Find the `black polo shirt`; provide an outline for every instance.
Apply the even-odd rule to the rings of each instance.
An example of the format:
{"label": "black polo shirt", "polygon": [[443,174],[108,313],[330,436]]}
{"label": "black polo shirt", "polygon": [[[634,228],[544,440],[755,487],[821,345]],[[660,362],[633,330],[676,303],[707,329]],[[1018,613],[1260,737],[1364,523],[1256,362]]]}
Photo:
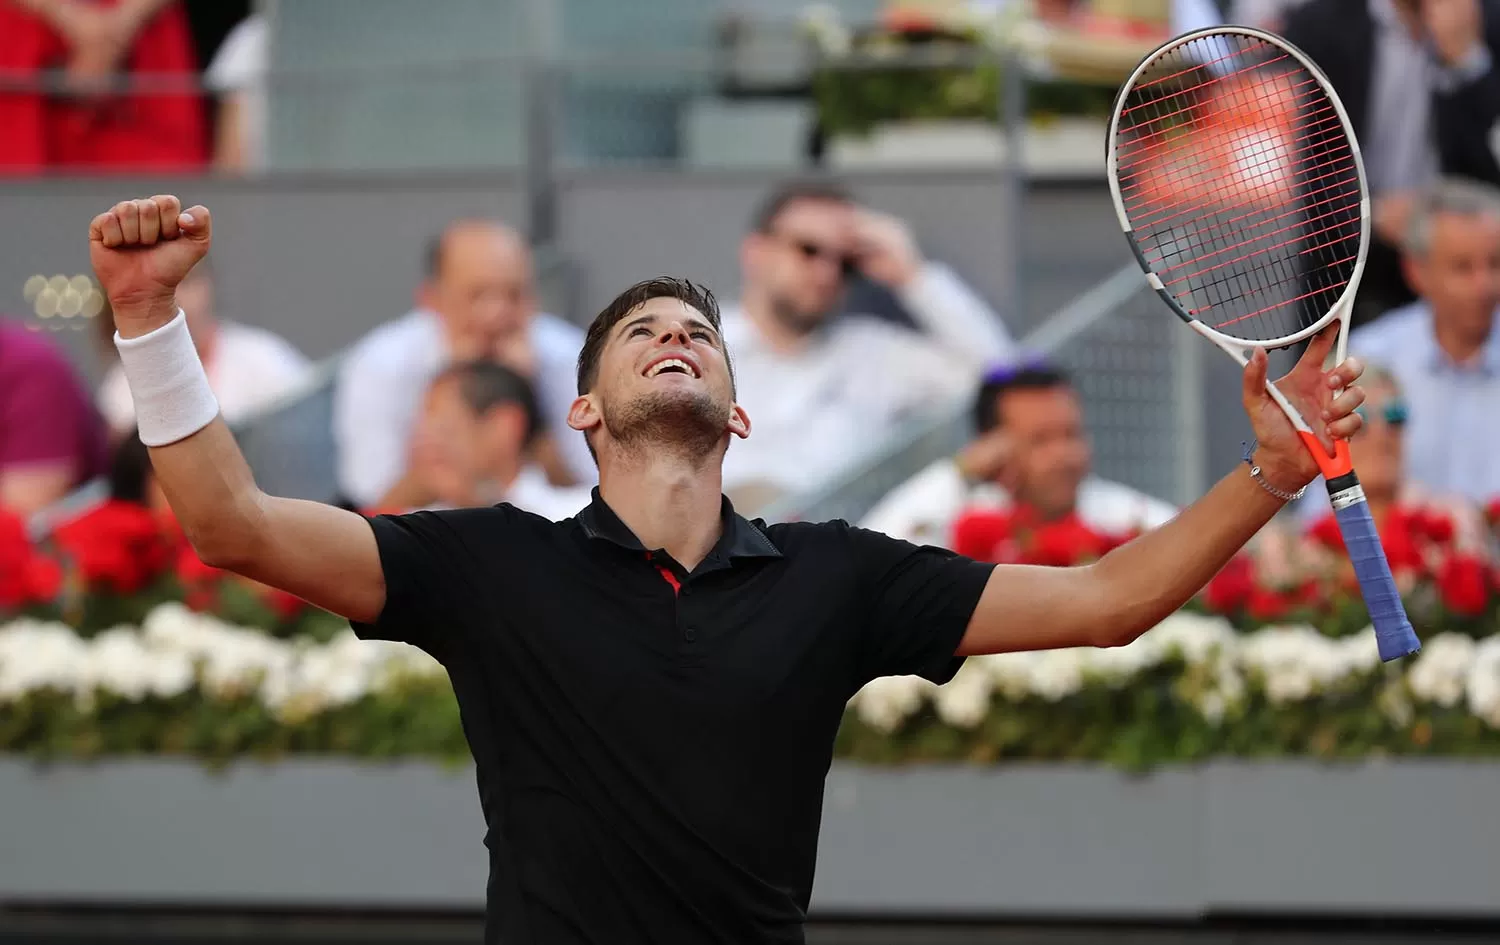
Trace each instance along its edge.
{"label": "black polo shirt", "polygon": [[490,855],[486,941],[511,945],[719,943],[800,943],[813,882],[824,782],[845,704],[865,683],[878,676],[914,674],[945,683],[962,663],[954,655],[992,566],[839,523],[772,525],[745,520],[724,500],[722,539],[690,574],[662,550],[646,550],[594,490],[593,503],[574,518],[556,523],[506,505],[372,518],[387,587],[387,603],[377,624],[354,626],[362,637],[411,642],[440,660],[451,677],[476,767]]}

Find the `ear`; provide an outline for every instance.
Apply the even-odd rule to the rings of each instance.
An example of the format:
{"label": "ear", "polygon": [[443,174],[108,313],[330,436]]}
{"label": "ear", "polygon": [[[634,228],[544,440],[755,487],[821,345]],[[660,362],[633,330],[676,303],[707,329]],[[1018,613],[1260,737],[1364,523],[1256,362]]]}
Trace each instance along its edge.
{"label": "ear", "polygon": [[594,401],[593,396],[591,394],[581,396],[574,400],[567,415],[567,422],[572,429],[585,433],[602,423],[602,415]]}
{"label": "ear", "polygon": [[745,410],[737,404],[732,404],[731,413],[726,429],[733,435],[743,439],[749,436],[751,428],[750,420]]}
{"label": "ear", "polygon": [[436,289],[431,279],[424,279],[415,292],[417,306],[428,311],[436,311]]}

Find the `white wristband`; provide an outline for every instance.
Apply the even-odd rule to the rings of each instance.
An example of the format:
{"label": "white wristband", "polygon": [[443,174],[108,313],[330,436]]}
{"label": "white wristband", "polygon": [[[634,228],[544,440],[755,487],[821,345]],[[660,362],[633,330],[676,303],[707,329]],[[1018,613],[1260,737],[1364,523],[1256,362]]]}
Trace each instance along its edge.
{"label": "white wristband", "polygon": [[219,407],[188,329],[184,311],[179,308],[176,316],[169,322],[142,336],[125,340],[116,332],[114,339],[134,405],[140,439],[146,446],[157,447],[176,442],[194,434],[212,422],[219,413]]}

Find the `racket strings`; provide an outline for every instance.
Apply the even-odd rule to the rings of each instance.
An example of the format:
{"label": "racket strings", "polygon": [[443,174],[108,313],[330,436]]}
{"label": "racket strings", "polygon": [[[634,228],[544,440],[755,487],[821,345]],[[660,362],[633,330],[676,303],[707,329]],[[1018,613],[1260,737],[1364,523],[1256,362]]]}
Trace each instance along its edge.
{"label": "racket strings", "polygon": [[1291,337],[1323,318],[1348,285],[1359,257],[1363,195],[1357,157],[1340,115],[1319,79],[1283,48],[1252,35],[1229,32],[1192,39],[1159,55],[1124,94],[1113,144],[1120,200],[1139,252],[1166,289],[1191,316],[1248,342]]}

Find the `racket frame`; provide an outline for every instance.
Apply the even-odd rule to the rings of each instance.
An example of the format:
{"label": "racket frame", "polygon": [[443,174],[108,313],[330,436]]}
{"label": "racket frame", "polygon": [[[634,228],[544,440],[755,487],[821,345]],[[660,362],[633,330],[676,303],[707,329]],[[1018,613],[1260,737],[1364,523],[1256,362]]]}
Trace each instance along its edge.
{"label": "racket frame", "polygon": [[[1333,364],[1345,360],[1352,307],[1365,267],[1371,235],[1371,204],[1361,150],[1346,109],[1323,71],[1304,52],[1280,36],[1253,27],[1225,26],[1203,28],[1179,35],[1159,46],[1137,64],[1116,94],[1107,133],[1106,154],[1107,178],[1115,211],[1132,252],[1151,286],[1168,306],[1187,325],[1225,351],[1244,367],[1255,349],[1280,350],[1314,337],[1336,319],[1340,325],[1333,356]],[[1152,269],[1138,245],[1120,188],[1116,143],[1125,101],[1141,75],[1172,51],[1197,40],[1234,34],[1253,39],[1287,52],[1316,79],[1335,110],[1353,158],[1360,194],[1360,238],[1354,267],[1342,294],[1320,319],[1294,333],[1263,341],[1248,342],[1211,328],[1188,312]],[[1265,386],[1269,395],[1284,412],[1320,466],[1321,473],[1330,481],[1353,472],[1346,440],[1335,440],[1332,457],[1307,421],[1268,376]]]}
{"label": "racket frame", "polygon": [[[1324,72],[1305,53],[1280,36],[1249,26],[1207,27],[1179,35],[1159,46],[1141,60],[1117,92],[1107,132],[1106,151],[1107,177],[1114,207],[1130,248],[1151,286],[1174,314],[1245,367],[1254,349],[1280,350],[1312,338],[1337,319],[1339,328],[1333,356],[1335,365],[1345,360],[1353,301],[1362,278],[1371,236],[1371,204],[1361,151],[1346,110]],[[1116,144],[1124,103],[1141,75],[1168,53],[1195,40],[1227,35],[1244,36],[1285,51],[1315,78],[1333,106],[1353,156],[1360,194],[1360,238],[1355,265],[1341,295],[1323,317],[1291,335],[1250,343],[1216,330],[1190,314],[1165,286],[1145,258],[1137,242],[1120,190]],[[1380,658],[1385,662],[1420,651],[1420,643],[1406,617],[1361,486],[1354,472],[1347,439],[1334,439],[1332,455],[1299,412],[1268,376],[1265,389],[1295,429],[1326,479],[1331,504],[1353,559],[1354,540],[1363,546],[1354,565],[1375,626]],[[1387,598],[1378,617],[1372,592]]]}

